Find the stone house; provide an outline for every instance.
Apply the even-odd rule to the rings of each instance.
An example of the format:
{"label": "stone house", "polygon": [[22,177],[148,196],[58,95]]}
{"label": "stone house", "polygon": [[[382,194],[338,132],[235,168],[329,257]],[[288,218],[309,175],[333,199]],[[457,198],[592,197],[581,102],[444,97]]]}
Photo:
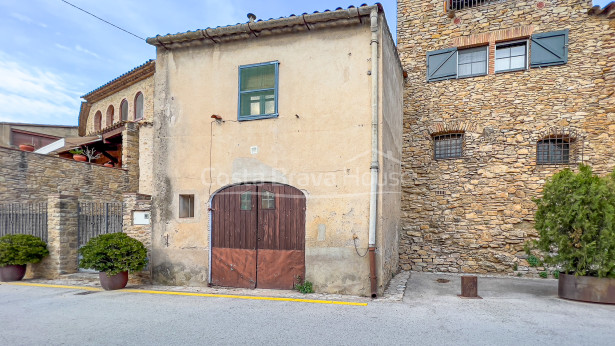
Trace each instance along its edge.
{"label": "stone house", "polygon": [[[153,113],[155,60],[151,60],[143,64],[88,93],[84,95],[79,115],[79,136],[85,139],[78,144],[95,149],[101,156],[95,163],[101,163],[109,162],[115,166],[127,169],[132,181],[136,184],[132,190],[148,195],[152,193],[152,175]],[[57,150],[59,156],[66,156],[70,148],[74,147],[74,143]]]}
{"label": "stone house", "polygon": [[525,241],[537,237],[533,222],[535,206],[531,199],[539,196],[546,178],[563,169],[583,163],[592,165],[597,173],[604,174],[615,168],[615,73],[615,3],[603,9],[591,7],[591,0],[494,1],[399,0],[398,5],[398,50],[407,77],[404,88],[403,181],[402,228],[400,239],[400,266],[405,270],[513,274],[527,269],[523,248]]}
{"label": "stone house", "polygon": [[402,74],[401,66],[381,6],[356,7],[263,21],[249,15],[249,23],[149,38],[147,42],[157,47],[153,120],[155,124],[152,211],[152,273],[154,282],[176,285],[215,285],[291,289],[296,282],[306,279],[313,282],[316,291],[367,295],[380,293],[397,268],[399,216],[401,193],[399,180],[389,179],[400,175],[402,112],[401,100]]}

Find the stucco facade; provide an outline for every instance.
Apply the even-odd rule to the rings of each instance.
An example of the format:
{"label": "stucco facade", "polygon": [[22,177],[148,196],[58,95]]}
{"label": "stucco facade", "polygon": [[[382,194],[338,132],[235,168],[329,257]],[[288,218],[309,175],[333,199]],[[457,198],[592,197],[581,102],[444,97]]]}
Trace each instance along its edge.
{"label": "stucco facade", "polygon": [[[368,246],[370,183],[372,92],[370,10],[379,8],[366,6],[361,11],[354,9],[334,11],[336,18],[308,25],[317,15],[300,24],[289,25],[284,28],[243,33],[241,38],[225,36],[208,39],[179,37],[148,39],[149,43],[157,45],[154,111],[154,147],[155,151],[152,220],[152,268],[154,281],[165,284],[186,285],[204,285],[209,282],[210,216],[210,200],[218,190],[233,184],[267,182],[286,184],[301,190],[306,198],[305,225],[305,257],[306,279],[313,282],[316,291],[369,295],[369,259],[363,256]],[[399,229],[400,182],[384,176],[400,174],[401,140],[401,67],[382,12],[378,11],[379,102],[378,109],[380,187],[376,250],[378,287],[380,293],[397,267],[397,236]],[[274,61],[279,63],[278,114],[275,118],[238,121],[238,82],[240,66]],[[179,218],[179,194],[194,195],[194,218]]]}
{"label": "stucco facade", "polygon": [[[516,274],[527,270],[523,246],[526,241],[538,237],[533,224],[535,208],[532,198],[538,197],[546,178],[567,167],[575,167],[581,162],[592,165],[597,173],[604,174],[613,170],[615,162],[612,149],[615,145],[615,73],[615,26],[613,20],[593,13],[590,0],[501,1],[455,11],[445,11],[444,1],[438,0],[398,1],[398,49],[405,70],[408,74],[404,90],[404,108],[403,161],[404,174],[402,211],[403,227],[400,242],[400,266],[405,270],[429,271]],[[527,68],[512,72],[495,73],[495,51],[500,43],[527,41],[546,33],[567,31],[568,43],[555,48],[567,50],[567,61],[553,66]],[[488,73],[480,76],[428,82],[427,54],[438,50],[455,48],[460,52],[463,48],[489,46]],[[537,157],[538,143],[563,134],[568,135],[571,153],[567,163],[539,164]],[[463,134],[463,152],[460,157],[441,159],[434,158],[434,135]],[[529,63],[534,57],[533,46],[528,42]]]}

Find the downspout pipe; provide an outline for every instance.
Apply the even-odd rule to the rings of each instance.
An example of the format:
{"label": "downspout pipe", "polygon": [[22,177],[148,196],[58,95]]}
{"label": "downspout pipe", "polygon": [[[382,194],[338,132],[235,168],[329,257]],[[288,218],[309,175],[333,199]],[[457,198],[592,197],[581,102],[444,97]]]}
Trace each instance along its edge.
{"label": "downspout pipe", "polygon": [[377,214],[378,180],[379,170],[378,140],[379,90],[379,66],[378,53],[379,49],[378,30],[378,9],[376,6],[371,12],[370,16],[371,28],[371,53],[372,69],[371,73],[372,81],[372,94],[371,98],[372,114],[372,152],[370,169],[371,173],[370,202],[369,229],[369,243],[368,247],[370,268],[370,274],[371,294],[372,298],[376,298],[377,292],[376,259],[375,260],[376,238]]}

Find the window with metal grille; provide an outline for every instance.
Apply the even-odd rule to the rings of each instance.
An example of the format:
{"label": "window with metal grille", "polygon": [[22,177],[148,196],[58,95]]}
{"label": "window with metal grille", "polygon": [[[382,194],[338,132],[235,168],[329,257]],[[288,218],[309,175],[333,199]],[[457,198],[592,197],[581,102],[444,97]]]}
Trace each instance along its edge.
{"label": "window with metal grille", "polygon": [[182,218],[190,218],[194,217],[194,195],[190,194],[191,195],[179,195],[179,217]]}
{"label": "window with metal grille", "polygon": [[567,164],[571,162],[572,150],[572,145],[576,140],[566,135],[562,135],[558,136],[556,135],[541,140],[537,142],[537,164]]}
{"label": "window with metal grille", "polygon": [[442,159],[457,158],[462,156],[463,150],[464,133],[451,133],[438,135],[433,136],[434,146],[434,159]]}
{"label": "window with metal grille", "polygon": [[460,9],[475,7],[499,2],[508,1],[506,0],[447,0],[448,4],[448,9],[451,10],[462,10]]}
{"label": "window with metal grille", "polygon": [[279,63],[277,62],[271,62],[252,65],[240,66],[239,71],[239,109],[238,120],[251,120],[255,119],[277,117],[277,105],[278,67]]}

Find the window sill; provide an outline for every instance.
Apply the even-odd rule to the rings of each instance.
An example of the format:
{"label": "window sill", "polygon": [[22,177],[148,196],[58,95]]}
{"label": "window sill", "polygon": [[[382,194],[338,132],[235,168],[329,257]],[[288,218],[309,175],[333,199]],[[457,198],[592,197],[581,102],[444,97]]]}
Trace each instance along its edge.
{"label": "window sill", "polygon": [[276,118],[280,115],[276,113],[276,114],[259,115],[251,116],[238,116],[238,122],[255,120],[264,119]]}
{"label": "window sill", "polygon": [[484,74],[478,74],[463,76],[458,76],[457,79],[462,79],[473,78],[485,76],[489,75],[486,73],[482,73]]}
{"label": "window sill", "polygon": [[505,70],[495,71],[494,74],[508,73],[510,72],[527,71],[529,70],[526,68],[518,68],[520,69],[515,69]]}

